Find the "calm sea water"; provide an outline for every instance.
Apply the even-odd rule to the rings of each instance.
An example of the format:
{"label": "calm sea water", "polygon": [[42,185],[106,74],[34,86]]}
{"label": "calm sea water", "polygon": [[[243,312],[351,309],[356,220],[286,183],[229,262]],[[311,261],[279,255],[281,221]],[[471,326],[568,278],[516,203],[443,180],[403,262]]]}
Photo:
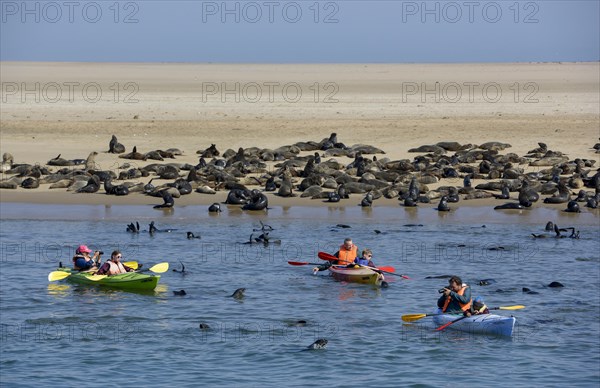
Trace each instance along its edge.
{"label": "calm sea water", "polygon": [[[449,214],[439,214],[432,209],[374,208],[274,208],[266,215],[253,215],[231,208],[217,216],[209,216],[205,206],[179,207],[169,214],[143,206],[67,206],[8,204],[1,204],[0,250],[0,381],[3,386],[123,386],[325,386],[454,386],[458,384],[528,386],[557,385],[566,380],[570,386],[598,386],[600,379],[600,227],[598,214],[566,215],[555,210],[535,209],[522,214],[497,212],[481,208],[461,208]],[[107,253],[121,248],[126,260],[136,260],[148,266],[167,260],[174,269],[184,262],[188,275],[169,271],[163,275],[156,292],[137,293],[78,286],[63,282],[48,283],[47,275],[60,262],[69,263],[75,247],[82,242]],[[499,312],[518,317],[513,339],[451,331],[436,332],[428,317],[409,325],[401,321],[402,314],[433,313],[439,289],[448,280],[424,278],[443,274],[459,274],[489,306],[526,305],[524,310]],[[323,273],[313,277],[310,266],[290,266],[287,261],[319,262],[317,251],[334,252],[347,235],[361,248],[372,248],[376,264],[392,266],[411,277],[410,281],[388,276],[389,288],[340,283]],[[580,229],[581,239],[531,239],[530,233],[542,233],[545,222],[550,221]],[[270,237],[283,240],[280,246],[243,245],[260,220],[275,228]],[[126,234],[126,223],[139,220],[143,231],[151,220],[172,232]],[[330,340],[326,350],[307,351],[302,350],[320,337]],[[241,302],[228,297],[237,288],[246,287],[246,296]],[[478,279],[495,278],[497,284],[478,287]],[[202,239],[186,240],[187,230],[201,235]],[[564,288],[545,288],[551,281],[562,281]],[[522,286],[537,291],[537,295],[523,294]],[[187,296],[174,296],[172,290],[185,289]],[[200,331],[199,323],[209,324],[211,330]],[[294,325],[299,319],[308,322],[304,327]],[[338,228],[337,224],[349,224],[349,229]]]}

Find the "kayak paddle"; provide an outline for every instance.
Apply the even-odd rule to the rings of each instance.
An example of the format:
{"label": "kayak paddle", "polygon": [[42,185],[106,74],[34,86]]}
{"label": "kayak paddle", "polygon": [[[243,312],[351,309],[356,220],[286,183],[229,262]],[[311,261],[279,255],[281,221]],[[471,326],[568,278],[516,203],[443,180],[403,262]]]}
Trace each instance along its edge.
{"label": "kayak paddle", "polygon": [[440,331],[453,324],[466,318],[468,317],[465,315],[463,315],[463,316],[456,319],[441,326],[437,328],[436,327],[436,331]]}
{"label": "kayak paddle", "polygon": [[123,263],[126,266],[133,269],[133,270],[137,270],[139,268],[139,264],[135,261],[131,261]]}
{"label": "kayak paddle", "polygon": [[[61,280],[71,275],[73,273],[62,271],[52,271],[48,276],[48,281],[54,281]],[[92,275],[87,277],[87,279],[94,281],[98,281],[106,277],[108,275]]]}
{"label": "kayak paddle", "polygon": [[304,262],[288,261],[288,264],[295,266],[313,265],[322,265],[319,263],[314,263]]}
{"label": "kayak paddle", "polygon": [[[402,320],[406,322],[413,322],[421,319],[425,317],[444,315],[444,313],[436,313],[434,314],[412,314],[404,315],[402,316]],[[516,310],[525,308],[525,306],[521,305],[515,305],[513,306],[502,306],[500,307],[488,308],[488,310]]]}
{"label": "kayak paddle", "polygon": [[143,272],[150,271],[156,273],[163,273],[169,270],[169,263],[167,262],[162,262],[164,263],[159,263],[149,268],[139,271],[137,272]]}
{"label": "kayak paddle", "polygon": [[[398,275],[393,272],[395,272],[395,268],[390,266],[374,267],[364,266],[363,267],[380,270],[381,271],[385,273],[393,274],[393,275],[402,277],[404,279],[410,279],[408,276],[404,275]],[[334,256],[324,252],[318,252],[318,257],[323,260],[331,261],[335,261],[339,259],[338,258]]]}
{"label": "kayak paddle", "polygon": [[[409,278],[404,275],[400,275],[396,274],[392,271],[396,270],[392,267],[378,267],[362,266],[360,267],[368,268],[390,274],[395,276],[399,276],[403,278]],[[292,261],[288,261],[288,264],[296,266],[311,265],[320,265],[320,263],[298,262]],[[335,266],[337,267],[346,268],[346,266],[342,265],[340,266]]]}

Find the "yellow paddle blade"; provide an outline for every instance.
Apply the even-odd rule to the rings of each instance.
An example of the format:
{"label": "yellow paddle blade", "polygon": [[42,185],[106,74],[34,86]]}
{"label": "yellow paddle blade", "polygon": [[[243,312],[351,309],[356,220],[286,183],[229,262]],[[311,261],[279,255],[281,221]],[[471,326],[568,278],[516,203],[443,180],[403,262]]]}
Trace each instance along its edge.
{"label": "yellow paddle blade", "polygon": [[408,315],[404,315],[401,317],[403,321],[408,322],[412,322],[418,320],[427,316],[427,314],[410,314]]}
{"label": "yellow paddle blade", "polygon": [[70,272],[60,271],[54,271],[48,274],[48,281],[54,281],[61,280],[71,275],[71,273]]}
{"label": "yellow paddle blade", "polygon": [[135,261],[131,261],[123,263],[124,265],[133,269],[136,270],[139,268],[139,264]]}
{"label": "yellow paddle blade", "polygon": [[163,273],[169,270],[169,264],[168,262],[164,262],[155,265],[149,268],[150,271],[157,273]]}
{"label": "yellow paddle blade", "polygon": [[523,305],[515,305],[513,306],[506,306],[500,307],[497,309],[504,310],[516,310],[525,308],[525,306]]}
{"label": "yellow paddle blade", "polygon": [[92,276],[88,276],[87,279],[94,281],[98,281],[107,277],[107,275],[90,275]]}

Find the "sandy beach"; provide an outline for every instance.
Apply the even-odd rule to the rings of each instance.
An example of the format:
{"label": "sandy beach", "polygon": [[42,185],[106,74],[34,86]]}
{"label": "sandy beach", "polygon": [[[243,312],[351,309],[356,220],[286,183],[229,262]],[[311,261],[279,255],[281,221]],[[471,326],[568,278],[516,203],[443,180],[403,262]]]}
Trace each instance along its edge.
{"label": "sandy beach", "polygon": [[[168,64],[56,63],[1,62],[2,94],[0,133],[0,151],[12,153],[16,163],[44,164],[59,154],[66,159],[85,158],[92,151],[100,152],[95,161],[103,168],[115,170],[126,161],[106,152],[111,135],[116,135],[129,153],[134,145],[142,152],[175,147],[184,151],[174,162],[197,164],[197,152],[215,144],[220,151],[242,147],[276,148],[302,141],[320,141],[336,131],[339,141],[347,145],[368,144],[383,149],[391,160],[412,159],[419,154],[407,152],[411,148],[443,141],[477,144],[492,141],[508,142],[512,147],[503,151],[523,155],[543,141],[549,149],[563,152],[571,159],[580,158],[598,160],[599,156],[592,147],[600,137],[600,65],[595,63],[451,64],[346,64],[340,65]],[[92,195],[74,194],[63,189],[49,190],[46,184],[37,189],[0,190],[0,201],[8,202],[118,204],[156,204],[158,199],[135,194],[123,198],[104,195],[103,189]],[[215,195],[193,193],[176,201],[182,204],[203,204],[222,201],[226,194],[221,192]],[[323,201],[269,196],[272,205],[291,204],[317,206]],[[397,206],[398,200],[377,200],[373,206]],[[490,201],[461,201],[461,205],[488,206]],[[360,195],[354,195],[346,204],[354,206],[360,202]],[[463,180],[454,179],[453,185],[460,186]],[[338,157],[345,164],[352,159]],[[133,181],[147,182],[150,177]]]}

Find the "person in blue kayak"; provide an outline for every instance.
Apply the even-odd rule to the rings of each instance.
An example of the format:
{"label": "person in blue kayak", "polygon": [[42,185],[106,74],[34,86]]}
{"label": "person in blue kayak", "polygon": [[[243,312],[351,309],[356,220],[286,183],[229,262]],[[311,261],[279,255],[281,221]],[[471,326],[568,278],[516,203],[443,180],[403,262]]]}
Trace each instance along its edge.
{"label": "person in blue kayak", "polygon": [[96,251],[93,256],[90,256],[91,251],[92,250],[85,245],[80,245],[76,250],[73,260],[74,269],[81,271],[86,270],[92,269],[100,265],[101,259],[100,257],[102,253],[101,251]]}
{"label": "person in blue kayak", "polygon": [[473,315],[488,314],[490,313],[488,308],[485,304],[483,299],[481,296],[477,296],[473,301],[473,303],[470,309],[464,312],[464,315],[469,316]]}
{"label": "person in blue kayak", "polygon": [[105,275],[105,274],[110,276],[134,271],[134,269],[127,266],[120,262],[122,255],[121,251],[116,250],[112,252],[111,257],[96,273],[98,275]]}
{"label": "person in blue kayak", "polygon": [[461,278],[457,276],[452,276],[449,280],[449,286],[439,291],[444,294],[438,299],[437,305],[444,313],[453,314],[462,314],[470,309],[472,304],[471,291],[470,287],[462,282]]}
{"label": "person in blue kayak", "polygon": [[367,249],[363,250],[360,258],[358,257],[354,260],[354,264],[365,266],[375,267],[374,263],[372,261],[372,252],[370,249]]}

